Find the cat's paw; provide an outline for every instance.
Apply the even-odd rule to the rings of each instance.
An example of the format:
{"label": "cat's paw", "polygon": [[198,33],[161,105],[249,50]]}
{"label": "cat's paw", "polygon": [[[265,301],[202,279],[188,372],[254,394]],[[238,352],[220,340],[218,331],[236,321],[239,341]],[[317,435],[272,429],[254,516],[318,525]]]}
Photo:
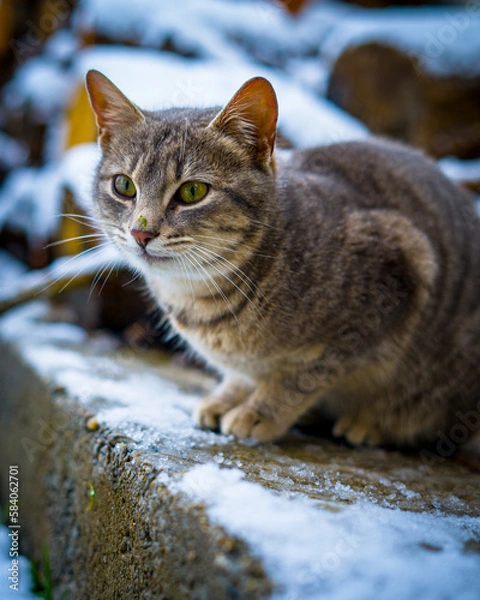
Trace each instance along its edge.
{"label": "cat's paw", "polygon": [[382,442],[382,437],[380,431],[369,422],[358,415],[354,415],[347,414],[338,419],[333,429],[333,435],[337,437],[344,437],[348,442],[354,446],[368,445],[369,446],[379,446]]}
{"label": "cat's paw", "polygon": [[232,434],[239,438],[246,438],[251,437],[261,442],[269,442],[279,437],[285,433],[285,428],[281,426],[271,418],[268,418],[262,415],[253,407],[247,403],[245,403],[229,411],[225,414],[221,420],[221,432],[224,434]]}
{"label": "cat's paw", "polygon": [[230,410],[231,410],[231,406],[223,401],[221,398],[213,397],[207,397],[200,401],[200,402],[195,409],[194,414],[194,421],[200,428],[215,431],[220,431],[220,421],[224,414]]}

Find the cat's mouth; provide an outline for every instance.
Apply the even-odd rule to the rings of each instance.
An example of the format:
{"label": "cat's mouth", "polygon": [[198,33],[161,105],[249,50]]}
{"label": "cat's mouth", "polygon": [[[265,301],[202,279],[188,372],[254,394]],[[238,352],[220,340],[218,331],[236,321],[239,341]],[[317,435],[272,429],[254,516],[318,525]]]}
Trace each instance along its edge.
{"label": "cat's mouth", "polygon": [[173,260],[175,256],[169,255],[153,255],[144,250],[141,255],[141,258],[147,262],[149,264],[157,264]]}

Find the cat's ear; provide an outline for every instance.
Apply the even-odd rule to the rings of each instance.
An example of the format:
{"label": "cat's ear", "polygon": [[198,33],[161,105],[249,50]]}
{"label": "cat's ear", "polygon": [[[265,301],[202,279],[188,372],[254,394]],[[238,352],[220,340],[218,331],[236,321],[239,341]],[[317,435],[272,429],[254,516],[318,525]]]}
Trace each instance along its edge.
{"label": "cat's ear", "polygon": [[143,114],[108,78],[98,71],[94,70],[89,70],[86,76],[86,86],[92,108],[95,114],[97,124],[99,131],[99,139],[102,147],[107,144],[112,132],[116,129],[123,128],[130,126],[145,119]]}
{"label": "cat's ear", "polygon": [[210,124],[209,127],[218,129],[231,135],[241,143],[245,144],[254,149],[261,162],[269,163],[274,149],[278,111],[276,95],[272,85],[262,77],[255,77],[244,84]]}

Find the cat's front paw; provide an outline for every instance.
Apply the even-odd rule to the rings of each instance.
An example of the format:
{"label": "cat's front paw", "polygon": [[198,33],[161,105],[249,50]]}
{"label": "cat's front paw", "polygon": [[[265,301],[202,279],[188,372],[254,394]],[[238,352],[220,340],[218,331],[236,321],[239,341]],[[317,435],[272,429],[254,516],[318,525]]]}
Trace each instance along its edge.
{"label": "cat's front paw", "polygon": [[224,414],[230,410],[231,406],[225,403],[225,401],[220,398],[214,397],[207,397],[202,400],[195,409],[194,414],[194,418],[195,422],[200,428],[215,431],[220,431],[220,421]]}
{"label": "cat's front paw", "polygon": [[247,403],[245,403],[229,411],[225,414],[221,420],[221,432],[227,435],[232,434],[239,438],[246,438],[251,437],[261,442],[269,442],[279,437],[285,433],[285,429],[272,419],[260,414],[256,409]]}

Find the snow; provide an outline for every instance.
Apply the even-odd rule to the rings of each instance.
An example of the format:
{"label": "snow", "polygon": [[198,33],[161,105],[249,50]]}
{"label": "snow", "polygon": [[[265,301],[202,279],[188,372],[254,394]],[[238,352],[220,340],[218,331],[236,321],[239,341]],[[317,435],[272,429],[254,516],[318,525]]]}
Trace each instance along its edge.
{"label": "snow", "polygon": [[[38,344],[44,345],[48,339],[50,344],[66,342],[77,345],[84,341],[87,335],[85,331],[79,327],[66,323],[54,323],[42,322],[42,318],[47,314],[47,305],[42,302],[38,302],[29,303],[11,310],[0,320],[0,328],[2,338],[7,341],[16,341],[25,338],[28,342],[26,346]],[[64,358],[58,357],[61,363],[68,359],[66,352]],[[55,365],[50,365],[51,369],[55,369]],[[42,360],[42,356],[39,356],[39,360]],[[36,327],[31,327],[33,323]],[[78,360],[75,364],[78,366]]]}
{"label": "snow", "polygon": [[316,96],[309,90],[288,76],[276,70],[241,61],[232,68],[231,62],[214,60],[188,61],[176,56],[147,49],[137,49],[110,46],[88,49],[79,54],[75,67],[80,82],[89,68],[94,68],[104,73],[139,107],[148,110],[159,110],[174,106],[197,107],[223,106],[240,86],[251,77],[263,76],[270,80],[277,92],[279,104],[279,130],[300,147],[325,144],[334,141],[365,138],[368,133],[364,126],[327,100]]}
{"label": "snow", "polygon": [[[71,324],[49,322],[49,305],[38,301],[11,310],[0,319],[0,338],[13,343],[25,360],[53,385],[64,390],[88,410],[95,406],[95,419],[111,431],[119,431],[144,448],[163,446],[168,452],[155,454],[158,464],[167,467],[171,454],[187,452],[201,463],[172,477],[164,469],[157,477],[158,484],[205,506],[210,519],[232,535],[244,540],[266,568],[268,574],[277,585],[273,598],[289,600],[368,600],[381,597],[390,600],[476,600],[480,593],[480,554],[466,551],[467,542],[480,539],[480,518],[448,515],[432,508],[424,512],[403,511],[389,504],[389,495],[383,503],[369,498],[366,488],[358,491],[339,482],[334,474],[325,469],[323,479],[311,480],[316,490],[333,489],[335,502],[312,501],[302,492],[277,493],[258,483],[244,480],[243,468],[248,473],[251,466],[237,459],[234,464],[219,447],[229,445],[233,438],[195,429],[191,415],[198,398],[195,381],[174,383],[170,365],[168,379],[162,376],[162,363],[150,364],[130,352],[118,348],[112,339],[102,337],[91,340],[83,330]],[[381,483],[407,499],[419,496],[402,482],[383,478]],[[297,482],[308,477],[308,466],[292,465],[291,478]],[[263,474],[257,471],[267,483],[278,477],[274,469]],[[215,454],[200,454],[201,449],[214,447]]]}
{"label": "snow", "polygon": [[98,352],[89,355],[81,352],[81,346],[87,341],[87,335],[83,329],[67,323],[52,323],[44,321],[48,314],[48,305],[39,301],[12,309],[0,319],[0,337],[19,346],[24,357],[43,377],[66,390],[68,394],[86,406],[100,398],[107,401],[105,408],[100,409],[96,416],[97,420],[113,428],[123,426],[137,442],[150,440],[154,444],[160,435],[178,448],[226,443],[232,438],[195,429],[191,416],[198,398],[198,394],[180,389],[177,385],[160,378],[161,368],[146,369],[146,365],[132,354],[116,348],[113,341],[101,340]]}
{"label": "snow", "polygon": [[27,270],[27,268],[24,264],[17,260],[8,252],[0,248],[0,290],[4,290],[9,283],[23,277]]}
{"label": "snow", "polygon": [[475,3],[471,3],[462,8],[452,6],[422,7],[392,7],[379,10],[352,9],[332,30],[322,46],[322,56],[331,64],[346,47],[376,41],[395,47],[418,59],[422,67],[432,74],[440,76],[457,75],[473,76],[480,74],[480,10]]}
{"label": "snow", "polygon": [[52,233],[56,227],[56,218],[61,211],[62,192],[57,169],[54,165],[46,165],[41,168],[25,167],[12,171],[7,177],[0,191],[0,229],[7,223],[13,231],[25,233],[32,245],[42,244]]}
{"label": "snow", "polygon": [[79,43],[73,32],[67,29],[59,29],[46,40],[44,48],[44,53],[53,60],[62,63],[66,63],[72,59],[76,51],[78,51]]}
{"label": "snow", "polygon": [[16,70],[14,76],[4,87],[2,97],[6,107],[13,111],[21,107],[28,107],[34,120],[40,123],[44,123],[55,116],[64,107],[71,89],[71,78],[66,70],[55,61],[44,56],[38,56],[26,61]]}
{"label": "snow", "polygon": [[455,181],[462,182],[480,182],[480,159],[462,160],[455,157],[446,157],[438,161],[439,166],[446,176]]}
{"label": "snow", "polygon": [[57,168],[59,175],[59,185],[70,190],[72,193],[78,206],[88,215],[93,215],[94,213],[92,192],[93,180],[95,169],[100,159],[100,151],[97,143],[87,143],[74,146],[64,153],[59,162]]}
{"label": "snow", "polygon": [[256,555],[263,559],[268,574],[280,584],[273,597],[291,600],[327,598],[331,600],[369,600],[382,597],[391,600],[436,600],[440,599],[477,600],[480,594],[480,556],[464,552],[464,543],[480,535],[480,518],[445,516],[388,509],[365,502],[358,502],[338,511],[320,510],[308,499],[285,499],[258,485],[244,480],[240,469],[225,469],[211,463],[192,468],[177,484],[177,488],[198,502],[205,503],[210,518],[232,535],[245,539]]}
{"label": "snow", "polygon": [[33,600],[38,597],[31,590],[33,582],[30,572],[30,566],[28,560],[23,556],[18,556],[18,575],[19,581],[18,586],[18,590],[9,588],[13,584],[8,578],[10,574],[9,568],[12,568],[12,559],[9,555],[11,544],[8,536],[9,530],[5,527],[0,527],[0,587],[2,600]]}
{"label": "snow", "polygon": [[10,172],[0,190],[0,230],[7,224],[12,230],[26,234],[32,244],[41,244],[53,235],[58,225],[58,220],[62,210],[64,188],[70,189],[80,207],[89,215],[93,212],[91,189],[95,167],[99,159],[99,152],[96,144],[83,144],[74,147],[65,153],[58,162],[50,162],[41,167],[23,167]]}
{"label": "snow", "polygon": [[427,70],[438,75],[447,75],[453,73],[471,75],[480,73],[480,10],[475,2],[463,7],[395,7],[379,10],[364,9],[335,2],[315,2],[294,18],[278,7],[262,1],[241,0],[236,2],[181,0],[169,5],[160,5],[154,0],[148,0],[132,3],[128,0],[83,0],[76,15],[77,29],[95,31],[117,41],[141,41],[144,45],[160,47],[170,40],[180,51],[192,53],[204,58],[214,58],[231,61],[251,60],[247,50],[260,62],[282,66],[288,70],[289,61],[314,55],[331,63],[348,46],[373,41],[380,41],[394,46],[416,56]]}
{"label": "snow", "polygon": [[7,170],[13,168],[22,166],[26,163],[28,156],[28,152],[25,147],[14,139],[0,130],[0,168]]}

